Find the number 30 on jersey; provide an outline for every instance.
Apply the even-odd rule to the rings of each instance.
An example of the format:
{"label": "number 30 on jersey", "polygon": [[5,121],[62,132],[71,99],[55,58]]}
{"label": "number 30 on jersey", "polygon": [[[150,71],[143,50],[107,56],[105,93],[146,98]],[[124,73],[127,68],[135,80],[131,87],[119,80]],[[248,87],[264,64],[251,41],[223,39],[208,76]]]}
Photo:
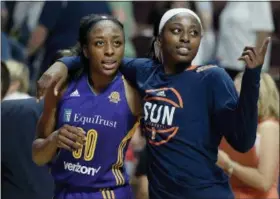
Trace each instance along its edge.
{"label": "number 30 on jersey", "polygon": [[[82,153],[85,161],[90,161],[94,158],[94,154],[95,152],[98,135],[97,131],[93,129],[92,129],[87,132],[86,141],[85,145],[79,149],[75,151],[72,152],[73,157],[76,159],[80,159],[82,157]],[[83,130],[80,128],[79,128],[79,129]]]}

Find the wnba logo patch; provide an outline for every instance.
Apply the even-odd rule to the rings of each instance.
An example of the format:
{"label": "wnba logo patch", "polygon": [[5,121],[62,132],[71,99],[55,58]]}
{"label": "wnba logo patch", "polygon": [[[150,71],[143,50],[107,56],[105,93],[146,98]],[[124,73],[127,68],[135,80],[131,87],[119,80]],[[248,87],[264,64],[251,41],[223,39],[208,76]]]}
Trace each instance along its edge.
{"label": "wnba logo patch", "polygon": [[175,136],[178,131],[179,127],[175,126],[173,122],[175,113],[177,108],[183,108],[183,102],[181,96],[177,90],[173,88],[161,88],[159,89],[147,90],[146,92],[147,96],[143,99],[147,102],[144,103],[144,112],[145,116],[144,119],[145,129],[149,136],[149,142],[154,145],[160,145],[168,142],[171,138]]}
{"label": "wnba logo patch", "polygon": [[71,119],[72,109],[64,109],[63,121],[66,122],[70,122]]}
{"label": "wnba logo patch", "polygon": [[119,92],[114,91],[114,92],[111,93],[108,98],[109,98],[110,102],[117,103],[121,100],[120,97],[120,96]]}

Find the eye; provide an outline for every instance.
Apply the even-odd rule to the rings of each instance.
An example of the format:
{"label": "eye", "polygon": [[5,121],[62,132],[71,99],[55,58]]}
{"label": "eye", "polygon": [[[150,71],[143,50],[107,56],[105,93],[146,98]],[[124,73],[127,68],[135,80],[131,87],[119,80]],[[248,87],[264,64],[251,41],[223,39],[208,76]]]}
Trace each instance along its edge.
{"label": "eye", "polygon": [[173,32],[171,33],[178,34],[182,31],[180,28],[179,28],[175,28],[171,30]]}
{"label": "eye", "polygon": [[118,47],[122,45],[122,42],[120,41],[114,41],[114,46]]}
{"label": "eye", "polygon": [[95,45],[100,47],[104,45],[104,42],[102,41],[97,41],[96,40]]}
{"label": "eye", "polygon": [[199,31],[193,30],[191,32],[190,30],[190,35],[196,37],[194,36],[198,36],[199,33],[197,32]]}

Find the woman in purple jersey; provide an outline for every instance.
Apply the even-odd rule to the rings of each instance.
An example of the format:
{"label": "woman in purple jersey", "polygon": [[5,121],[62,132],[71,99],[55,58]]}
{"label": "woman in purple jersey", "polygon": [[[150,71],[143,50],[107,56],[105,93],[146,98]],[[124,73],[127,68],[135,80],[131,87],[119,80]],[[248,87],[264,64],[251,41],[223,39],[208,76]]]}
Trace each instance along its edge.
{"label": "woman in purple jersey", "polygon": [[[242,84],[242,90],[239,100],[232,81],[224,70],[212,65],[195,67],[191,65],[199,47],[203,31],[199,16],[187,9],[171,9],[164,14],[159,24],[153,51],[154,55],[153,59],[124,59],[120,70],[136,87],[143,96],[145,119],[146,136],[148,141],[148,156],[150,161],[148,167],[149,193],[151,199],[221,198],[233,198],[227,179],[216,165],[218,145],[223,135],[235,149],[241,152],[249,150],[255,142],[255,131],[257,123],[257,103],[260,71],[264,60],[269,38],[264,43],[261,49],[246,46],[239,59],[246,62],[247,67]],[[67,69],[64,64],[57,62],[46,72],[39,81],[39,90],[38,95],[42,97],[44,88],[49,88],[53,82],[60,82],[56,85],[58,89],[67,77]],[[68,59],[60,59],[71,69],[80,68],[80,60],[73,57]],[[155,117],[154,112],[158,113],[164,110],[165,117]],[[179,126],[173,126],[173,113],[178,109],[176,120],[174,124]],[[173,132],[166,140],[164,133]],[[158,120],[165,124],[158,126]],[[194,104],[200,101],[204,104]],[[204,120],[199,121],[200,115]],[[198,85],[197,90],[192,88]],[[202,101],[207,97],[208,101]],[[168,130],[166,126],[172,126]],[[178,133],[176,129],[182,129]],[[189,93],[190,89],[194,93]]]}
{"label": "woman in purple jersey", "polygon": [[[81,20],[79,32],[79,47],[74,51],[80,56],[83,61],[84,66],[83,70],[73,74],[64,86],[62,91],[59,96],[54,96],[52,86],[47,90],[43,113],[38,123],[37,138],[33,143],[32,152],[34,162],[39,165],[43,165],[51,162],[52,173],[56,184],[55,199],[109,199],[113,198],[118,199],[132,199],[132,194],[127,175],[123,167],[124,155],[126,151],[128,143],[138,125],[137,119],[141,112],[140,101],[137,93],[122,77],[118,71],[124,52],[124,46],[125,42],[123,28],[122,24],[116,19],[110,16],[88,15]],[[76,117],[71,117],[72,111],[77,111]],[[121,106],[122,110],[114,109]],[[93,165],[102,165],[98,168]],[[89,115],[82,117],[81,114]],[[98,104],[94,105],[93,100]],[[106,111],[112,111],[107,114]]]}

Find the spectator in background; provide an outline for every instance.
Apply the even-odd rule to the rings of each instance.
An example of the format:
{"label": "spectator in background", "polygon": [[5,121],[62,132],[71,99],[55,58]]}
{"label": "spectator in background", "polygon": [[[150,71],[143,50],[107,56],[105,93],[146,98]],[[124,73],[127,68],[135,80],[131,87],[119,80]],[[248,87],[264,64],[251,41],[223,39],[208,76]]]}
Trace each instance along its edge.
{"label": "spectator in background", "polygon": [[54,191],[52,178],[47,167],[38,167],[32,160],[31,149],[35,134],[37,121],[42,111],[42,107],[43,101],[37,104],[35,98],[28,98],[30,99],[12,100],[8,100],[1,103],[1,154],[1,191],[2,189],[1,198],[4,199],[51,199]]}
{"label": "spectator in background", "polygon": [[[1,60],[6,60],[11,58],[11,51],[10,46],[6,33],[3,31],[5,31],[6,23],[8,19],[8,11],[6,7],[5,2],[1,2]],[[2,63],[1,66],[2,68]]]}
{"label": "spectator in background", "polygon": [[[52,176],[50,174],[47,166],[39,167],[32,161],[31,148],[35,135],[37,122],[43,110],[43,101],[37,104],[33,97],[28,99],[14,100],[9,100],[1,103],[1,111],[2,125],[1,129],[2,137],[2,159],[1,163],[2,169],[2,181],[1,179],[2,187],[2,199],[17,199],[21,198],[32,199],[50,199],[53,197],[54,187]],[[5,63],[1,61],[1,99],[4,97],[9,87],[9,77],[10,77],[8,68]],[[64,56],[72,55],[71,50],[59,50],[55,56],[58,59]],[[14,69],[21,70],[17,67],[23,67],[24,65],[10,60],[8,65]]]}
{"label": "spectator in background", "polygon": [[31,148],[35,133],[37,121],[42,111],[42,105],[43,101],[40,103],[36,103],[35,99],[13,100],[9,100],[2,102],[2,99],[8,90],[10,81],[9,71],[5,63],[1,61],[1,140],[1,191],[1,199],[17,199],[21,198],[36,199],[48,199],[52,198],[53,192],[53,181],[48,171],[47,167],[38,167],[33,163],[31,153]]}
{"label": "spectator in background", "polygon": [[33,31],[37,24],[45,2],[43,1],[19,1],[15,3],[12,15],[10,16],[12,19],[12,26],[10,32],[11,36],[15,38],[18,42],[24,46],[26,46],[29,37],[31,32]]}
{"label": "spectator in background", "polygon": [[8,8],[7,10],[5,2],[1,1],[1,31],[5,31],[6,27],[6,24],[8,20],[9,15],[8,14]]}
{"label": "spectator in background", "polygon": [[213,60],[215,56],[215,35],[213,27],[213,11],[212,2],[200,1],[196,1],[198,2],[194,2],[197,12],[201,19],[204,31],[200,46],[197,54],[195,58],[192,63],[192,64],[196,65],[200,65],[207,64]]}
{"label": "spectator in background", "polygon": [[3,100],[20,99],[24,99],[29,98],[32,96],[28,95],[29,85],[29,74],[28,67],[22,63],[12,60],[7,60],[6,63],[10,75],[11,81],[7,94]]}
{"label": "spectator in background", "polygon": [[133,8],[132,2],[129,1],[125,2],[116,1],[112,1],[108,3],[110,4],[113,15],[124,25],[125,29],[124,28],[125,34],[125,56],[130,57],[135,57],[136,55],[135,48],[133,44],[131,39],[135,34],[135,30],[136,26],[134,17]]}
{"label": "spectator in background", "polygon": [[[7,2],[1,2],[1,26],[2,24],[1,33],[1,50],[2,48],[1,55],[3,60],[14,59],[21,62],[25,62],[24,46],[31,30],[34,25],[37,21],[38,15],[40,14],[41,8],[44,2],[15,2],[10,14],[6,6]],[[10,34],[6,33],[10,31],[8,31],[6,25],[13,26]]]}
{"label": "spectator in background", "polygon": [[46,70],[51,63],[56,53],[60,49],[66,49],[72,46],[74,46],[77,40],[80,19],[84,16],[90,14],[111,14],[109,6],[107,2],[101,2],[96,1],[92,2],[84,1],[46,1],[39,19],[39,22],[37,26],[34,31],[33,31],[27,46],[27,56],[32,56],[39,48],[44,46],[45,52],[42,64],[40,70],[40,74]]}
{"label": "spectator in background", "polygon": [[6,34],[3,32],[1,32],[1,59],[5,61],[9,59],[11,59],[12,55],[11,54],[11,48],[9,42],[9,41]]}
{"label": "spectator in background", "polygon": [[[234,1],[232,2],[228,1],[220,16],[219,23],[219,35],[217,39],[218,44],[217,51],[217,58],[220,65],[225,68],[231,77],[234,78],[237,74],[245,69],[245,66],[243,62],[239,62],[238,59],[241,56],[240,53],[243,50],[244,46],[255,46],[258,48],[262,45],[262,41],[270,35],[274,31],[274,27],[272,14],[271,5],[269,1],[257,2],[238,2]],[[270,57],[270,44],[266,56],[265,62],[263,66],[263,70],[267,70],[268,68]]]}
{"label": "spectator in background", "polygon": [[2,60],[1,63],[1,102],[2,100],[5,96],[9,88],[10,82],[10,76],[9,71],[6,65]]}
{"label": "spectator in background", "polygon": [[[236,198],[257,199],[261,198],[264,199],[270,199],[268,198],[278,199],[279,197],[277,189],[278,184],[279,166],[279,94],[276,85],[271,76],[266,73],[261,73],[260,92],[258,103],[259,122],[257,132],[257,137],[255,145],[250,151],[244,154],[239,153],[236,151],[223,139],[221,143],[218,155],[218,165],[231,175],[230,182]],[[241,89],[242,74],[239,74],[235,80],[235,84],[238,91]]]}

